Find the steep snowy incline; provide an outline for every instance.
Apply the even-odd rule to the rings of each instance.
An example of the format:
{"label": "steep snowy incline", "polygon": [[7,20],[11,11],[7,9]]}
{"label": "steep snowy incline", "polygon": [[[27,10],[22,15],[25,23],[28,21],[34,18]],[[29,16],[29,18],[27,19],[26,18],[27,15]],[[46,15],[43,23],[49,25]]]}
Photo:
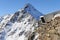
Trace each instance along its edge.
{"label": "steep snowy incline", "polygon": [[[33,33],[35,28],[38,27],[38,23],[37,22],[29,13],[26,13],[22,15],[24,17],[20,18],[19,22],[17,21],[14,22],[11,27],[10,31],[6,33],[5,39],[8,40],[28,40],[29,36],[33,34],[31,33]],[[16,16],[16,15],[15,14],[15,16]],[[9,25],[8,24],[8,26],[9,26]],[[7,26],[6,25],[6,27],[7,27]],[[7,30],[7,29],[6,28],[6,30]]]}
{"label": "steep snowy incline", "polygon": [[8,16],[10,15],[5,15],[7,16],[2,17],[3,19],[0,24],[0,40],[5,40],[6,31],[8,30],[5,30],[6,26],[6,25],[9,21],[12,15]]}

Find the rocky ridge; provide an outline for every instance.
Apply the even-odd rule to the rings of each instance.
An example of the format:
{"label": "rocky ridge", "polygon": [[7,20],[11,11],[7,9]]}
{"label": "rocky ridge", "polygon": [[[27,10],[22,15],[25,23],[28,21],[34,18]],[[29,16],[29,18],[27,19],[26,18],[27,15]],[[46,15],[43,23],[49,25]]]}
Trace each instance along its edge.
{"label": "rocky ridge", "polygon": [[36,29],[36,32],[40,33],[39,34],[38,38],[36,39],[41,40],[60,40],[60,17],[56,17],[56,18],[52,20],[52,19],[48,22],[47,22],[44,24],[41,23],[39,27],[39,28]]}

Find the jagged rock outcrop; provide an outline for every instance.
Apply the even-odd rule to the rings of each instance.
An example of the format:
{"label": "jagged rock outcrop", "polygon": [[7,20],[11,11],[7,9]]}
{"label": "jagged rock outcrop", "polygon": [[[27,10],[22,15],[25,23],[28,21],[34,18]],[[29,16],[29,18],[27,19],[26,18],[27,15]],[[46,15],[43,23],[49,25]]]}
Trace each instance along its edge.
{"label": "jagged rock outcrop", "polygon": [[36,39],[41,40],[60,40],[60,16],[56,16],[56,17],[53,18],[55,19],[48,21],[50,22],[48,22],[44,24],[41,23],[39,28],[36,29],[36,32],[40,33],[39,34],[38,38]]}

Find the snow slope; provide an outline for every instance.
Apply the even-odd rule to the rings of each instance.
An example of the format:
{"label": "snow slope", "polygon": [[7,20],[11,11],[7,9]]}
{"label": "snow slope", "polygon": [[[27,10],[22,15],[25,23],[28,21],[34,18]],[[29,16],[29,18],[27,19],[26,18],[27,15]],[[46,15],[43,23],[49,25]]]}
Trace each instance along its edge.
{"label": "snow slope", "polygon": [[[12,26],[11,26],[12,28],[10,29],[10,31],[6,34],[6,40],[9,40],[10,39],[10,40],[20,40],[21,39],[21,40],[28,40],[29,35],[31,35],[34,32],[34,30],[38,26],[37,21],[30,14],[26,13],[26,16],[24,16],[25,14],[21,15],[24,16],[22,19],[19,20],[19,22],[18,21],[16,21],[12,24]],[[28,15],[28,16],[27,15]],[[27,17],[26,16],[27,16]],[[8,25],[9,26],[9,25]]]}

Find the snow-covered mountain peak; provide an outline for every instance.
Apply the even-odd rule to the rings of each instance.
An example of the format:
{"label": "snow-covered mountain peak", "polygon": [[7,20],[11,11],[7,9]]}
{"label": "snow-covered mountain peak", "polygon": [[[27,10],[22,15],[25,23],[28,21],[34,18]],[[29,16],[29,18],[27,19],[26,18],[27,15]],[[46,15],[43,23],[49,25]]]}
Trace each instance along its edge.
{"label": "snow-covered mountain peak", "polygon": [[21,11],[24,10],[26,12],[30,13],[35,19],[39,19],[40,16],[43,16],[43,14],[36,9],[30,4],[29,3],[25,5],[24,8],[23,7]]}
{"label": "snow-covered mountain peak", "polygon": [[[0,35],[2,36],[0,37],[1,39],[0,40],[29,40],[29,38],[32,37],[35,30],[38,27],[38,21],[36,19],[39,19],[40,16],[44,15],[35,9],[31,4],[26,4],[26,6],[20,10],[16,12],[13,15],[7,15],[3,17],[4,19],[2,21],[0,25],[0,29],[2,29],[0,31],[3,30],[2,32],[0,32]],[[30,39],[34,39],[35,37]],[[3,33],[5,33],[4,36]],[[35,34],[34,35],[35,35]],[[1,37],[2,37],[2,38]]]}
{"label": "snow-covered mountain peak", "polygon": [[34,17],[35,19],[39,20],[40,16],[44,16],[44,14],[43,14],[36,9],[35,10],[35,6],[34,8],[30,3],[29,3],[25,4],[25,5],[22,9],[18,10],[21,14],[23,12],[24,13],[28,13]]}

